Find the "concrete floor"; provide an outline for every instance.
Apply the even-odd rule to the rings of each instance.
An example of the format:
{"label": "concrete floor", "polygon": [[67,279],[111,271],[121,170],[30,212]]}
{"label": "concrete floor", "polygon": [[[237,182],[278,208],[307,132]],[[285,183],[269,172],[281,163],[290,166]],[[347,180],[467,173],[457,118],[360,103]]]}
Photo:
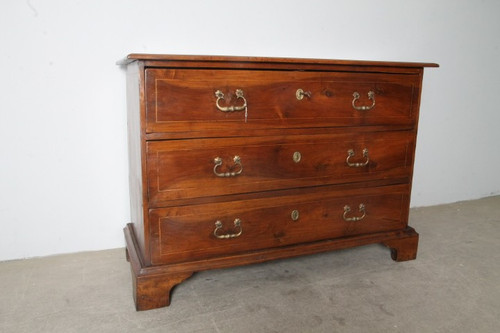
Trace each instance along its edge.
{"label": "concrete floor", "polygon": [[64,255],[0,263],[0,332],[229,332],[301,332],[419,332],[500,332],[500,196],[479,200],[411,210],[410,223],[420,234],[418,260],[400,263],[392,262],[388,248],[376,245],[242,267],[198,273],[174,289],[171,307],[136,313],[133,303],[129,266],[124,257],[124,249]]}

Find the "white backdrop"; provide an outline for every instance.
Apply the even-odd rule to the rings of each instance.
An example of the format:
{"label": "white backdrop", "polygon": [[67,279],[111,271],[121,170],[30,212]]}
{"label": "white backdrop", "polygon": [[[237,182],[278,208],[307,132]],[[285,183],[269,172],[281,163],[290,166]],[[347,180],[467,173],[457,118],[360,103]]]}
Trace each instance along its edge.
{"label": "white backdrop", "polygon": [[30,0],[26,1],[2,0],[0,4],[0,226],[0,260],[120,247],[124,246],[122,229],[129,219],[125,89],[125,72],[114,63],[131,52],[155,53],[233,55],[438,62],[442,67],[425,71],[412,201],[412,206],[433,205],[500,194],[498,142],[500,138],[497,127],[500,122],[500,41],[499,0],[433,0],[410,1],[398,0],[349,0],[335,1],[257,0],[249,1],[227,0],[170,1],[160,0]]}

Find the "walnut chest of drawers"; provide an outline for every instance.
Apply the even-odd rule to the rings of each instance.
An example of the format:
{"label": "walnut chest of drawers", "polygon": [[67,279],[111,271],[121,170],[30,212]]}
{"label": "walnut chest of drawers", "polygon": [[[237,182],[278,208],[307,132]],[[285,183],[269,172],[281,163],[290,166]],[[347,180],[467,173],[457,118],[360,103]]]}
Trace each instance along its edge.
{"label": "walnut chest of drawers", "polygon": [[415,259],[419,236],[408,224],[409,205],[423,69],[437,64],[242,57],[179,56],[141,54],[132,54],[120,63],[127,67],[127,80],[131,205],[132,222],[125,227],[127,256],[132,268],[134,297],[137,311],[170,305],[170,289],[197,271],[241,265],[381,242],[391,249],[392,259],[399,261]]}

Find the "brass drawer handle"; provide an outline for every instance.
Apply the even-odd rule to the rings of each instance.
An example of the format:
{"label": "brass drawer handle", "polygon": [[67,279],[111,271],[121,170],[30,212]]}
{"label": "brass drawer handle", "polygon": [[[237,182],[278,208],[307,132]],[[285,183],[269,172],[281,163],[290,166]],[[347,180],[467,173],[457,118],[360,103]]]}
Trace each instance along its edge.
{"label": "brass drawer handle", "polygon": [[356,110],[360,111],[364,111],[371,110],[375,105],[375,94],[373,91],[369,91],[368,94],[368,98],[373,101],[371,106],[357,106],[355,105],[356,101],[360,98],[360,94],[358,92],[354,92],[353,95],[354,98],[352,102],[352,107]]}
{"label": "brass drawer handle", "polygon": [[223,226],[221,221],[217,220],[215,223],[216,228],[215,229],[213,233],[216,238],[221,239],[227,239],[239,237],[242,233],[241,220],[237,217],[234,221],[234,225],[235,229],[239,229],[240,230],[236,233],[231,233],[219,235],[218,232]]}
{"label": "brass drawer handle", "polygon": [[214,158],[214,163],[215,165],[213,169],[214,174],[219,177],[233,177],[238,175],[242,173],[243,169],[242,163],[241,162],[241,158],[238,156],[234,156],[233,160],[234,164],[234,165],[239,167],[239,171],[227,172],[219,172],[218,173],[217,168],[223,164],[222,158],[218,157]]}
{"label": "brass drawer handle", "polygon": [[227,106],[223,107],[219,105],[219,100],[224,100],[224,95],[222,91],[218,90],[214,93],[217,98],[216,103],[217,108],[221,111],[226,112],[245,111],[245,122],[247,122],[248,110],[247,106],[247,102],[244,96],[244,92],[240,89],[236,89],[235,94],[237,98],[235,99],[242,99],[243,101],[243,105],[239,106]]}
{"label": "brass drawer handle", "polygon": [[351,212],[351,210],[350,206],[347,205],[345,206],[344,207],[343,219],[348,222],[356,221],[360,221],[361,220],[366,216],[365,206],[362,202],[359,206],[359,212],[363,213],[362,214],[361,216],[357,217],[347,217],[347,214]]}
{"label": "brass drawer handle", "polygon": [[367,159],[363,162],[355,163],[350,162],[349,159],[355,155],[355,153],[353,149],[349,149],[347,153],[348,153],[348,155],[346,159],[346,162],[349,167],[362,167],[367,166],[369,162],[368,150],[369,149],[365,148],[362,153],[364,158]]}
{"label": "brass drawer handle", "polygon": [[297,101],[298,100],[302,100],[304,96],[308,96],[306,97],[311,98],[312,95],[310,91],[305,91],[302,89],[297,89],[296,94]]}

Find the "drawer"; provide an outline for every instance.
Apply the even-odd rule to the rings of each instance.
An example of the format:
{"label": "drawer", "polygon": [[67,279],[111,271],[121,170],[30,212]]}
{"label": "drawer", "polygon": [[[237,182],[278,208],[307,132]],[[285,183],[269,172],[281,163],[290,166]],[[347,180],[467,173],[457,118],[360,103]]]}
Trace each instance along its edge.
{"label": "drawer", "polygon": [[151,238],[153,246],[153,264],[174,263],[192,260],[198,260],[262,249],[343,237],[403,229],[407,224],[409,193],[409,185],[394,186],[349,190],[324,190],[319,192],[287,197],[275,197],[271,200],[264,198],[206,205],[199,205],[154,209],[150,211],[150,220],[152,233]]}
{"label": "drawer", "polygon": [[147,163],[149,204],[155,207],[178,204],[175,200],[199,198],[321,185],[359,182],[362,181],[405,177],[409,183],[413,158],[414,132],[396,131],[394,132],[374,132],[355,134],[305,135],[270,137],[152,141],[147,143]]}
{"label": "drawer", "polygon": [[256,129],[345,126],[360,125],[412,125],[416,120],[420,87],[420,77],[415,75],[329,72],[269,71],[167,69],[147,68],[146,73],[146,133],[183,133],[195,137],[211,132],[234,133],[245,130]]}

